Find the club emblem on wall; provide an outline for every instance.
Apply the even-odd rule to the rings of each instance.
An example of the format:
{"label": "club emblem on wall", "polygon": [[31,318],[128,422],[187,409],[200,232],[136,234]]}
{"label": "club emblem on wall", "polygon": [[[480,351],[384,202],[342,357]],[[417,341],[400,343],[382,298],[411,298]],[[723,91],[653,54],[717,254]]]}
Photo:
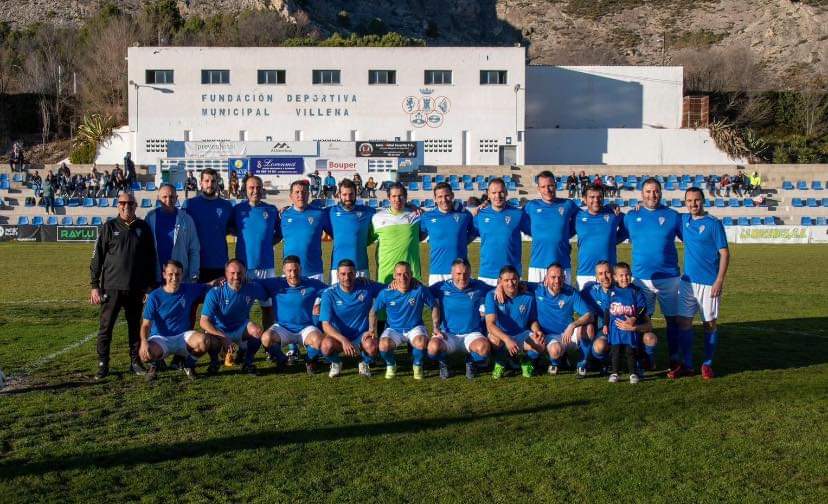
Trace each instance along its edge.
{"label": "club emblem on wall", "polygon": [[403,100],[402,105],[403,111],[408,114],[411,125],[418,128],[426,126],[436,128],[442,126],[446,116],[451,108],[450,100],[444,96],[433,96],[434,89],[424,88],[420,88],[420,97],[414,96],[408,96]]}

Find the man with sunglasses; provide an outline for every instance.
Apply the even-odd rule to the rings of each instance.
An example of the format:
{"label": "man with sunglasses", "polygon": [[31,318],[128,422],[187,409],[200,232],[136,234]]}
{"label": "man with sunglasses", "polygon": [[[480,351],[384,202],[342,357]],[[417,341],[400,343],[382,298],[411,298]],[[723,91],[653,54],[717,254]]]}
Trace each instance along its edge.
{"label": "man with sunglasses", "polygon": [[102,379],[109,375],[109,359],[112,334],[120,309],[124,309],[126,318],[131,362],[130,370],[138,375],[146,373],[139,359],[140,329],[144,297],[154,287],[156,268],[156,252],[152,230],[147,223],[136,216],[136,202],[132,193],[119,192],[117,206],[118,216],[106,222],[101,228],[94,248],[90,266],[91,278],[90,303],[101,306],[99,332],[97,338],[98,368],[96,379]]}

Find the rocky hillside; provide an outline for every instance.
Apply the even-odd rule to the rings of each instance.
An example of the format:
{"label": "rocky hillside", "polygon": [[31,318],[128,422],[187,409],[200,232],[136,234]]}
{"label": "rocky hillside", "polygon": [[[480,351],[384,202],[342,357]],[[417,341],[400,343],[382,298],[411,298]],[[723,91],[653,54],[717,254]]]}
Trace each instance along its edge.
{"label": "rocky hillside", "polygon": [[[783,83],[791,72],[828,74],[828,0],[528,0],[395,0],[373,1],[343,0],[189,0],[178,2],[181,14],[206,16],[214,13],[254,8],[278,10],[287,20],[306,15],[322,34],[372,30],[388,30],[426,39],[429,45],[525,44],[530,62],[539,64],[606,63],[656,64],[671,63],[684,51],[714,47],[748,47],[777,83]],[[19,26],[38,21],[62,24],[77,24],[99,7],[101,0],[0,0],[0,20]],[[126,10],[137,11],[144,2],[136,0],[118,0],[117,4]]]}

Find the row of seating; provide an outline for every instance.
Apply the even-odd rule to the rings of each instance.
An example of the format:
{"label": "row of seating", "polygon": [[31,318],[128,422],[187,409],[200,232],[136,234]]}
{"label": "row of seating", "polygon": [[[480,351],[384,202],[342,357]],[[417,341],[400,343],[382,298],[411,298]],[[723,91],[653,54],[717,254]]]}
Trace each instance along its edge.
{"label": "row of seating", "polygon": [[798,208],[805,207],[809,207],[813,208],[821,206],[824,207],[828,207],[828,198],[823,198],[821,201],[815,198],[809,198],[804,199],[798,198],[793,198],[791,201],[792,206]]}
{"label": "row of seating", "polygon": [[[783,181],[783,190],[809,190],[808,183],[804,180],[800,180],[796,182],[796,186],[792,181]],[[828,181],[824,186],[822,181],[817,180],[813,180],[810,185],[810,190],[823,190],[828,185]]]}
{"label": "row of seating", "polygon": [[801,225],[810,226],[824,226],[828,225],[828,218],[824,217],[825,216],[817,217],[813,218],[809,216],[803,216],[800,221]]}
{"label": "row of seating", "polygon": [[76,225],[80,226],[85,225],[91,225],[95,226],[100,225],[106,220],[114,219],[114,215],[105,217],[95,216],[90,218],[86,216],[79,216],[75,218],[71,216],[63,216],[59,218],[55,215],[45,216],[33,216],[31,219],[27,216],[18,216],[17,225],[60,225],[67,226]]}
{"label": "row of seating", "polygon": [[722,218],[722,224],[725,226],[748,226],[771,225],[776,225],[777,223],[775,217],[771,216],[759,217],[756,216],[752,217],[741,217],[735,218],[727,216]]}
{"label": "row of seating", "polygon": [[[12,176],[11,180],[16,183],[24,183],[24,177],[22,173],[16,172]],[[8,173],[2,172],[4,173],[0,173],[0,183],[9,181],[9,177]]]}

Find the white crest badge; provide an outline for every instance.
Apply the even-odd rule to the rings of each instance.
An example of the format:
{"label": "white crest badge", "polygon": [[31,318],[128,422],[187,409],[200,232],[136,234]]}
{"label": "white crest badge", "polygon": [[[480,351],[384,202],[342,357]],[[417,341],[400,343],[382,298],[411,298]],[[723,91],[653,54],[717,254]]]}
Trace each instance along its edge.
{"label": "white crest badge", "polygon": [[470,299],[473,299],[474,297],[474,293],[475,295],[474,291],[470,291],[472,292],[468,292],[467,294]]}
{"label": "white crest badge", "polygon": [[218,217],[222,217],[221,216],[223,212],[223,209],[221,208],[217,208],[216,211]]}
{"label": "white crest badge", "polygon": [[565,210],[563,206],[561,206],[558,208],[558,212],[562,217],[563,215]]}
{"label": "white crest badge", "polygon": [[608,223],[610,218],[609,214],[605,214],[604,217],[605,222],[607,222]]}
{"label": "white crest badge", "polygon": [[268,219],[268,214],[265,210],[262,214],[262,215],[265,220]]}
{"label": "white crest badge", "polygon": [[666,219],[663,217],[659,217],[658,220],[660,227],[664,223]]}
{"label": "white crest badge", "polygon": [[460,218],[460,215],[459,214],[455,214],[453,217],[453,219],[456,221],[454,222],[459,222]]}
{"label": "white crest badge", "polygon": [[505,216],[504,218],[504,222],[508,225],[511,221],[511,217],[509,216]]}
{"label": "white crest badge", "polygon": [[703,233],[705,229],[705,225],[701,225],[699,228],[699,234],[702,234]]}
{"label": "white crest badge", "polygon": [[414,306],[416,302],[416,299],[410,297],[408,301],[409,305]]}
{"label": "white crest badge", "polygon": [[521,304],[519,307],[519,311],[521,314],[526,312],[527,308],[525,304]]}
{"label": "white crest badge", "polygon": [[563,300],[559,300],[558,303],[559,309],[562,309],[564,307],[565,303],[565,301]]}
{"label": "white crest badge", "polygon": [[306,291],[305,287],[304,289],[303,287],[300,291],[300,295],[303,296],[305,295]]}
{"label": "white crest badge", "polygon": [[360,293],[358,297],[358,299],[360,302],[364,301],[365,297],[365,295],[364,293]]}
{"label": "white crest badge", "polygon": [[[363,212],[359,211],[357,211],[356,214],[358,218],[361,218],[363,214]],[[338,212],[337,215],[338,216],[342,215]]]}
{"label": "white crest badge", "polygon": [[307,218],[307,220],[309,224],[313,224],[314,222],[314,217],[311,216]]}

